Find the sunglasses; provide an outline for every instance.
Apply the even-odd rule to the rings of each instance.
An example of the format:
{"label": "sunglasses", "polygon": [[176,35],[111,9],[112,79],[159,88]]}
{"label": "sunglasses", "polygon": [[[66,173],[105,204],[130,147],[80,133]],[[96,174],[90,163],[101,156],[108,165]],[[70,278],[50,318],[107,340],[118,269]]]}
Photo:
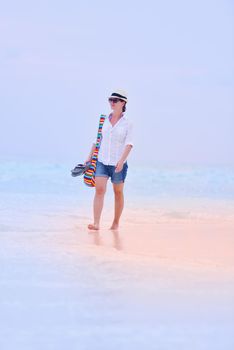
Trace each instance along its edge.
{"label": "sunglasses", "polygon": [[122,100],[119,99],[117,98],[110,98],[107,100],[111,103],[116,103]]}

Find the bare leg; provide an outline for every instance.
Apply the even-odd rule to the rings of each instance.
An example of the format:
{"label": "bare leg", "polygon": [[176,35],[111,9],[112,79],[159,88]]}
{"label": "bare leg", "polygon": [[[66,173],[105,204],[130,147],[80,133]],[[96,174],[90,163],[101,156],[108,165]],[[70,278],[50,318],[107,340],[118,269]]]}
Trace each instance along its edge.
{"label": "bare leg", "polygon": [[118,229],[120,217],[122,213],[124,205],[124,198],[123,191],[124,183],[119,183],[121,184],[113,184],[113,188],[115,197],[115,212],[114,219],[112,225],[110,229],[116,230]]}
{"label": "bare leg", "polygon": [[89,224],[88,227],[91,230],[98,230],[99,228],[100,219],[103,207],[104,200],[104,196],[106,191],[106,186],[108,178],[106,177],[96,177],[95,180],[95,185],[96,183],[95,189],[95,193],[93,205],[93,210],[94,220],[93,224]]}

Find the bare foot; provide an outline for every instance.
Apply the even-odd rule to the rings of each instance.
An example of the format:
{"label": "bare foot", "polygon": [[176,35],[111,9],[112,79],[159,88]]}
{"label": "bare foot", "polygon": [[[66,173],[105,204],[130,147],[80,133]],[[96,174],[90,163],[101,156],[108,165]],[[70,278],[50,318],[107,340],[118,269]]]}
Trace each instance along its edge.
{"label": "bare foot", "polygon": [[94,224],[89,224],[88,227],[88,229],[93,230],[99,230],[99,226]]}
{"label": "bare foot", "polygon": [[118,230],[119,225],[115,223],[114,222],[110,228],[110,230]]}

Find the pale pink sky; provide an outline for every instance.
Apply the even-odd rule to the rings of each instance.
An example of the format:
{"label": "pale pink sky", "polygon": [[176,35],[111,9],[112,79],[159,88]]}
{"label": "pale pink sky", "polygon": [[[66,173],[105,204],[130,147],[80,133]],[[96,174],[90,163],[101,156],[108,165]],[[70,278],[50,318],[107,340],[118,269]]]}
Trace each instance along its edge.
{"label": "pale pink sky", "polygon": [[234,87],[233,68],[234,64],[233,17],[234,6],[232,1],[181,1],[121,1],[116,2],[102,1],[79,2],[75,1],[41,1],[37,3],[13,0],[1,5],[0,20],[0,68],[1,122],[0,157],[19,157],[61,159],[85,158],[95,135],[99,114],[110,112],[106,97],[117,87],[126,89],[129,93],[128,115],[135,123],[135,150],[132,155],[132,162],[217,164],[234,164],[234,144],[233,97]]}

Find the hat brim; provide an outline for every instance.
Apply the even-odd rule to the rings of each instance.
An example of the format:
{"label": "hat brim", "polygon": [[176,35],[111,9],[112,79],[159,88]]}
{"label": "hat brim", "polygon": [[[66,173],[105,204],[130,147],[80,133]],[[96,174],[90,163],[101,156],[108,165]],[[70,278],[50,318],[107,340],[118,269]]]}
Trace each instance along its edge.
{"label": "hat brim", "polygon": [[108,99],[112,98],[113,99],[118,99],[123,101],[127,103],[128,102],[127,99],[115,96],[109,96]]}

